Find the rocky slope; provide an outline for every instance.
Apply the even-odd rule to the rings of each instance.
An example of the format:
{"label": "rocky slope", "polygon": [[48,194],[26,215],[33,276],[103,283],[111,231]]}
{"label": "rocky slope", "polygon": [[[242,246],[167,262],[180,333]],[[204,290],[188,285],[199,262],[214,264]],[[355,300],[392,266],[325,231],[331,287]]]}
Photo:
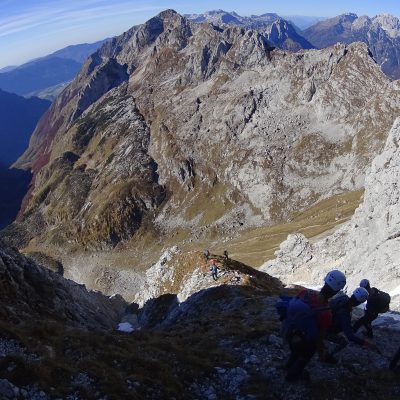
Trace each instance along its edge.
{"label": "rocky slope", "polygon": [[59,321],[71,326],[102,329],[109,329],[114,327],[124,310],[126,304],[119,295],[111,300],[100,293],[88,292],[84,286],[65,279],[60,275],[44,268],[20,254],[14,249],[10,248],[1,241],[0,245],[1,307],[1,320],[11,322],[15,324],[22,324],[32,319],[39,320],[43,318]]}
{"label": "rocky slope", "polygon": [[264,34],[273,46],[290,51],[297,51],[301,49],[310,49],[315,47],[299,34],[295,26],[289,21],[282,18],[276,14],[270,13],[263,14],[259,16],[255,15],[248,17],[243,17],[234,12],[229,13],[221,10],[207,12],[203,14],[198,14],[186,15],[187,18],[198,23],[207,22],[217,25],[234,25],[250,29],[254,29]]}
{"label": "rocky slope", "polygon": [[306,29],[302,34],[309,41],[318,48],[324,48],[332,45],[338,42],[349,44],[358,41],[366,43],[371,51],[372,55],[385,73],[396,80],[400,77],[400,53],[399,49],[400,33],[400,23],[399,19],[391,15],[385,14],[376,16],[372,18],[365,16],[358,17],[356,14],[344,14],[318,23]]}
{"label": "rocky slope", "polygon": [[400,237],[399,230],[399,201],[400,195],[398,186],[400,171],[400,153],[399,149],[400,131],[400,119],[397,119],[391,129],[383,152],[375,158],[367,174],[363,201],[349,222],[345,224],[331,235],[312,243],[303,235],[292,235],[282,244],[277,254],[277,259],[264,265],[261,269],[290,282],[301,281],[313,284],[319,281],[325,272],[334,266],[338,266],[347,273],[349,289],[355,287],[362,278],[370,278],[371,284],[391,293],[393,297],[391,308],[399,309],[400,282],[399,277],[400,270],[398,242]]}
{"label": "rocky slope", "polygon": [[[54,241],[60,243],[66,238],[85,243],[114,244],[133,235],[145,216],[158,209],[153,223],[162,232],[172,232],[177,229],[194,229],[197,237],[215,228],[220,232],[276,221],[325,197],[342,191],[360,189],[366,166],[383,144],[387,130],[398,111],[398,84],[387,79],[369,56],[366,46],[358,44],[296,54],[269,51],[264,37],[255,31],[245,31],[235,27],[220,29],[208,24],[195,24],[171,11],[166,11],[142,26],[136,27],[105,45],[85,65],[76,79],[57,99],[38,125],[28,150],[18,162],[18,166],[32,169],[35,177],[33,190],[26,199],[24,220],[37,222],[25,224],[29,237],[38,236],[44,223],[49,227]],[[212,198],[213,208],[205,208],[204,197]]]}
{"label": "rocky slope", "polygon": [[[360,398],[394,399],[399,396],[398,373],[387,371],[388,359],[393,353],[400,338],[398,332],[376,328],[376,339],[383,349],[382,354],[371,353],[350,345],[338,356],[340,362],[336,366],[325,365],[315,360],[310,363],[311,382],[288,385],[284,380],[284,364],[289,352],[279,336],[279,325],[274,307],[277,294],[283,290],[278,280],[231,259],[225,262],[226,273],[215,283],[210,276],[202,277],[203,287],[180,299],[173,291],[147,300],[140,309],[135,303],[126,308],[122,321],[137,321],[136,330],[129,334],[114,331],[125,304],[117,298],[109,299],[99,293],[89,293],[82,287],[42,268],[1,243],[0,248],[0,327],[0,395],[2,399],[52,400],[61,398],[69,400],[104,399],[219,399],[315,399],[354,398],[355,394]],[[200,256],[194,254],[186,260],[186,266],[195,271]],[[240,274],[240,281],[229,282],[228,275],[234,271]],[[171,259],[166,255],[165,269],[171,267]]]}

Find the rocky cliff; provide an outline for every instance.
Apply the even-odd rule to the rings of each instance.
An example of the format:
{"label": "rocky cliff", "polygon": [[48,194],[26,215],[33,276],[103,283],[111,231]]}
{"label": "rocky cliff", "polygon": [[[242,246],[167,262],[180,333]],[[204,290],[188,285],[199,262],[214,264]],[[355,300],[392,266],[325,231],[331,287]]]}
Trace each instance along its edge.
{"label": "rocky cliff", "polygon": [[[289,282],[298,281],[310,284],[318,282],[327,270],[333,267],[340,267],[348,277],[348,285],[350,290],[356,286],[362,278],[368,278],[372,284],[396,296],[400,294],[399,287],[400,283],[399,276],[400,271],[398,242],[400,237],[399,230],[399,201],[400,195],[398,186],[400,170],[400,153],[399,149],[400,131],[400,119],[397,119],[389,133],[383,152],[374,159],[366,177],[364,198],[361,204],[350,221],[332,234],[318,241],[311,242],[303,235],[291,235],[281,246],[276,260],[265,264],[262,269]],[[391,307],[395,309],[399,309],[399,297],[394,297]]]}
{"label": "rocky cliff", "polygon": [[388,130],[399,110],[399,86],[382,73],[363,44],[339,45],[327,49],[291,53],[275,50],[271,52],[266,38],[257,31],[193,23],[172,11],[167,11],[107,43],[89,59],[73,83],[66,88],[39,123],[27,151],[17,164],[34,171],[32,190],[26,198],[20,220],[6,234],[18,246],[37,246],[53,254],[68,248],[105,248],[129,241],[133,249],[140,240],[144,248],[158,241],[198,240],[236,235],[239,230],[274,223],[290,218],[293,214],[335,194],[357,190],[363,187],[365,170],[374,156],[383,146]]}
{"label": "rocky cliff", "polygon": [[324,48],[332,45],[338,42],[349,44],[358,41],[366,43],[371,51],[373,56],[386,74],[395,79],[400,78],[400,70],[399,66],[400,58],[399,46],[400,34],[400,22],[398,18],[388,14],[379,15],[372,18],[365,16],[358,17],[356,14],[345,14],[320,22],[304,30],[301,34],[314,45],[318,48]]}

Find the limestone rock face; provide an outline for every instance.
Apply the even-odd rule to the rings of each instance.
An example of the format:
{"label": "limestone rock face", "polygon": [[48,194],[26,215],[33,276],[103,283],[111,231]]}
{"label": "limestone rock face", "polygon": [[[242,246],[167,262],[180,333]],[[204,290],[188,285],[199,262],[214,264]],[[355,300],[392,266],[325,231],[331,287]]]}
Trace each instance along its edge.
{"label": "limestone rock face", "polygon": [[[306,282],[310,284],[320,284],[324,275],[329,269],[338,268],[347,274],[349,290],[355,288],[362,278],[368,278],[372,285],[389,292],[394,296],[399,295],[400,279],[400,252],[399,248],[400,228],[400,211],[399,207],[400,191],[399,187],[400,171],[400,119],[396,119],[387,139],[383,152],[374,159],[366,177],[364,200],[355,213],[351,220],[331,235],[311,244],[306,238],[302,237],[300,249],[306,249],[307,258],[303,258],[302,253],[298,254],[297,247],[293,245],[293,234],[282,244],[276,260],[264,264],[261,269],[266,272],[278,276],[288,282],[295,280]],[[393,307],[399,307],[399,302],[396,298],[393,303]]]}
{"label": "limestone rock face", "polygon": [[218,27],[206,23],[195,24],[170,9],[108,42],[86,62],[78,77],[64,90],[38,125],[29,148],[17,164],[34,170],[32,190],[26,198],[20,221],[9,231],[13,237],[22,237],[19,246],[35,238],[35,243],[57,246],[105,247],[131,240],[143,225],[164,236],[183,229],[198,240],[212,234],[231,235],[237,230],[277,222],[320,200],[345,191],[358,189],[363,186],[366,167],[383,146],[388,131],[399,109],[399,83],[391,81],[382,73],[363,44],[337,45],[327,49],[290,53],[279,50],[271,51],[267,37],[259,32],[230,26]]}

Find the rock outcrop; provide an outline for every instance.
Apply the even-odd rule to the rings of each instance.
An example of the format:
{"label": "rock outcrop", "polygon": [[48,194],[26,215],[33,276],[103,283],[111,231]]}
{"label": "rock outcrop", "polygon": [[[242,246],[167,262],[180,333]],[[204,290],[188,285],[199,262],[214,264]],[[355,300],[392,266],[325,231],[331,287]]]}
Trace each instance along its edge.
{"label": "rock outcrop", "polygon": [[[383,152],[374,159],[366,177],[364,199],[349,222],[345,224],[332,234],[312,244],[303,235],[292,235],[282,244],[276,260],[265,263],[261,269],[288,282],[298,281],[310,284],[319,284],[323,276],[330,268],[337,267],[343,270],[348,278],[348,285],[350,289],[356,287],[362,278],[368,278],[371,284],[389,292],[394,296],[400,294],[400,267],[399,258],[400,218],[399,207],[400,191],[399,187],[400,167],[400,118],[396,120],[390,132]],[[399,308],[399,298],[392,302],[392,308]]]}
{"label": "rock outcrop", "polygon": [[61,276],[38,265],[4,244],[0,240],[0,283],[1,289],[0,300],[1,306],[0,319],[15,324],[22,324],[33,319],[41,320],[43,319],[57,321],[70,326],[98,329],[113,329],[124,311],[126,304],[119,295],[111,299],[100,293],[88,292],[84,286],[65,279]]}

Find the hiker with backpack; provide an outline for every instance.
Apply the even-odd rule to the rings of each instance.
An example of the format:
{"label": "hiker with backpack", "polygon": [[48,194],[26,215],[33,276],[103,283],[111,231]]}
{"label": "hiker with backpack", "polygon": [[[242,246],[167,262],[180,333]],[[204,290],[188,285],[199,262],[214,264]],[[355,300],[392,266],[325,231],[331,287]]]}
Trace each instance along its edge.
{"label": "hiker with backpack", "polygon": [[216,264],[216,260],[212,258],[210,268],[212,278],[213,278],[215,282],[218,278],[218,268]]}
{"label": "hiker with backpack", "polygon": [[379,290],[375,287],[371,288],[368,279],[362,279],[359,286],[365,288],[369,294],[364,316],[358,320],[356,322],[353,326],[353,331],[356,332],[362,326],[364,326],[366,330],[366,336],[373,339],[372,323],[378,316],[380,313],[384,313],[389,311],[389,307],[391,299],[389,294]]}
{"label": "hiker with backpack", "polygon": [[333,355],[335,353],[343,349],[347,345],[349,340],[363,347],[377,350],[376,345],[365,339],[359,337],[354,334],[351,323],[351,315],[353,308],[367,301],[369,294],[367,290],[363,287],[359,287],[355,289],[350,297],[343,293],[343,294],[336,296],[329,301],[332,313],[332,324],[328,331],[327,338],[329,340],[335,341],[338,339],[338,335],[343,332],[348,341],[343,338],[339,342],[339,347],[329,354],[327,356],[325,361],[332,363],[337,362]]}
{"label": "hiker with backpack", "polygon": [[[332,314],[329,307],[328,300],[345,287],[346,281],[345,275],[341,271],[333,270],[326,275],[322,289],[318,292],[314,290],[307,289],[302,291],[295,297],[289,300],[282,297],[281,305],[287,303],[285,315],[281,314],[282,324],[282,334],[289,345],[291,354],[285,366],[287,370],[286,379],[289,383],[302,378],[309,379],[309,375],[305,368],[317,350],[321,359],[325,359],[325,354],[323,344],[324,337],[332,322]],[[278,301],[277,310],[281,315],[280,311]]]}

